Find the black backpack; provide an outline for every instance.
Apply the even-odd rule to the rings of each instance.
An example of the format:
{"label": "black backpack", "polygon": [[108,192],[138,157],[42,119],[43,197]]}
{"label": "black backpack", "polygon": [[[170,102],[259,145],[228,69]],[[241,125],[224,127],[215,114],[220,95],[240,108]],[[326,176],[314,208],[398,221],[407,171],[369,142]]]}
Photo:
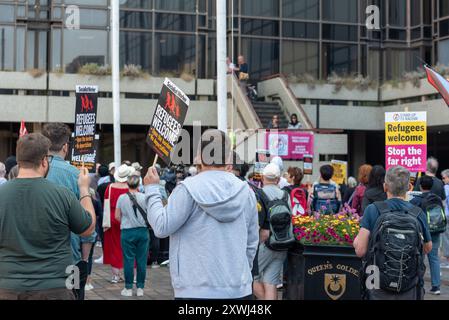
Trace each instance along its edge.
{"label": "black backpack", "polygon": [[363,260],[361,276],[362,291],[363,295],[367,293],[365,283],[367,276],[366,271],[367,267],[374,265],[379,268],[379,284],[381,289],[391,293],[402,293],[414,288],[422,286],[425,270],[423,250],[423,230],[417,218],[421,212],[420,208],[415,206],[407,210],[393,210],[389,208],[388,204],[382,201],[374,203],[380,214],[370,237],[368,250]]}
{"label": "black backpack", "polygon": [[426,215],[427,220],[429,228],[431,234],[436,234],[440,233],[445,232],[447,223],[446,218],[445,212],[442,206],[442,201],[440,197],[432,193],[428,192],[421,196],[422,200],[421,207]]}
{"label": "black backpack", "polygon": [[287,250],[292,247],[296,241],[293,231],[292,216],[289,206],[288,198],[289,196],[287,192],[283,191],[284,195],[282,199],[277,199],[268,201],[268,218],[270,226],[270,235],[266,243],[268,248],[279,251]]}

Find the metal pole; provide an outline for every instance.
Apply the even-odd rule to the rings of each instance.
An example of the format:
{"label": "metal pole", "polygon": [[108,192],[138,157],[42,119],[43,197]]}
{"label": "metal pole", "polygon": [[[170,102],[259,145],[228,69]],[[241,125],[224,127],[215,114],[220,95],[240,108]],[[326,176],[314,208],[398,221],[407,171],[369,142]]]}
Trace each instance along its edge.
{"label": "metal pole", "polygon": [[113,106],[113,126],[114,148],[114,161],[117,169],[121,163],[121,139],[120,116],[120,86],[119,63],[119,0],[111,0],[111,20],[112,34],[111,32],[112,39],[111,43],[112,61],[112,84]]}
{"label": "metal pole", "polygon": [[227,50],[226,45],[226,0],[216,0],[217,27],[217,123],[218,129],[224,132],[227,132],[227,102],[226,59]]}

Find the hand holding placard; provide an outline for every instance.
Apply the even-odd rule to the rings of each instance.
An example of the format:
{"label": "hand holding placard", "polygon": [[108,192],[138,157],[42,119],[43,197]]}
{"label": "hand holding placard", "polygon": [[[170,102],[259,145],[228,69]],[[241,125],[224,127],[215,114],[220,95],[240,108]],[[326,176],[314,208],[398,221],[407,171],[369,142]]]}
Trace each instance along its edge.
{"label": "hand holding placard", "polygon": [[144,185],[151,185],[156,184],[157,186],[160,182],[160,178],[157,171],[155,167],[154,166],[149,168],[145,177],[144,178]]}

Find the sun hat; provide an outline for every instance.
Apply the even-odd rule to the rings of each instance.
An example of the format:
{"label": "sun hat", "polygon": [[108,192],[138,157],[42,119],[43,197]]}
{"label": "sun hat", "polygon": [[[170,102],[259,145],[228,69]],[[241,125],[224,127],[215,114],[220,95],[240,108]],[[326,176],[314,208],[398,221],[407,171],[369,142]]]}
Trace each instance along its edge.
{"label": "sun hat", "polygon": [[110,171],[115,168],[115,162],[110,162],[112,163],[109,163],[108,167],[109,171]]}
{"label": "sun hat", "polygon": [[116,182],[122,182],[122,183],[126,182],[128,177],[134,173],[135,173],[136,170],[132,167],[125,164],[123,165],[122,165],[115,171],[114,176]]}
{"label": "sun hat", "polygon": [[275,179],[280,177],[281,175],[279,167],[275,164],[273,163],[269,163],[263,170],[263,176],[267,177],[269,179]]}

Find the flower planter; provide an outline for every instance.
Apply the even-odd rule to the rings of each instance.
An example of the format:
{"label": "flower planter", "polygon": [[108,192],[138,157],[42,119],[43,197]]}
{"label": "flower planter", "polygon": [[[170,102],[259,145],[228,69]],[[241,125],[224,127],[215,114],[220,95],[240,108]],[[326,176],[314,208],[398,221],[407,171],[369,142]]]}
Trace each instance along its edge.
{"label": "flower planter", "polygon": [[286,272],[287,280],[283,298],[286,300],[361,300],[361,294],[359,276],[359,271],[361,268],[361,260],[356,256],[353,248],[348,246],[306,245],[305,245],[289,251],[288,256],[288,264]]}

